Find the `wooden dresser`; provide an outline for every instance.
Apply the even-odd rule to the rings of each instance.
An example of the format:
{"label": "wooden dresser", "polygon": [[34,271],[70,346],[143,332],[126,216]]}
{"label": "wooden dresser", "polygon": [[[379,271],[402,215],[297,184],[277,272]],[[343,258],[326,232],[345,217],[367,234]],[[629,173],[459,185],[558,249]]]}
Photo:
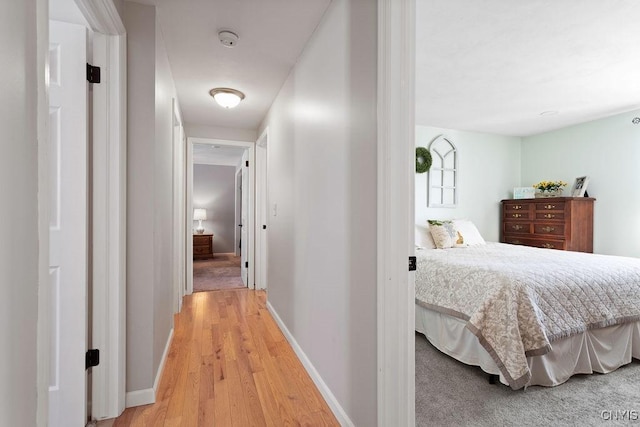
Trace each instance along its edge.
{"label": "wooden dresser", "polygon": [[501,242],[546,248],[593,253],[593,216],[594,198],[578,197],[559,197],[557,198],[517,199],[502,200],[501,233]]}
{"label": "wooden dresser", "polygon": [[213,258],[213,234],[193,234],[193,259],[206,259]]}

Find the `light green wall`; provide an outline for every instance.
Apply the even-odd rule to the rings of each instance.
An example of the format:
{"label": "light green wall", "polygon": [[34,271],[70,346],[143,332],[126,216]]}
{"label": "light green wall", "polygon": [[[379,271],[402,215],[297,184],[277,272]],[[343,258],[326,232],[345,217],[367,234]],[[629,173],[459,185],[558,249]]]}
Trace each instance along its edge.
{"label": "light green wall", "polygon": [[459,153],[459,184],[458,205],[454,208],[427,208],[426,174],[417,174],[415,184],[416,189],[415,206],[416,224],[423,224],[428,219],[468,218],[474,222],[487,241],[499,241],[500,200],[511,197],[514,186],[528,186],[542,180],[563,180],[572,185],[576,177],[589,176],[588,194],[596,199],[594,217],[594,253],[640,257],[640,124],[632,124],[633,117],[640,117],[640,110],[630,112],[528,137],[510,137],[421,126],[416,126],[416,146],[426,146],[439,135],[446,135],[456,146]]}
{"label": "light green wall", "polygon": [[571,186],[577,176],[589,176],[590,180],[587,191],[589,195],[596,198],[594,226],[594,253],[633,256],[640,256],[640,124],[632,124],[632,118],[640,116],[640,110],[630,112],[549,132],[534,136],[522,138],[522,185],[530,185],[541,180],[564,180]]}
{"label": "light green wall", "polygon": [[415,186],[416,190],[415,206],[416,224],[424,224],[427,219],[470,219],[475,223],[483,237],[488,241],[499,241],[500,200],[511,197],[513,187],[519,185],[521,172],[520,153],[520,138],[421,126],[416,126],[416,146],[428,147],[429,143],[441,134],[447,137],[455,144],[458,151],[458,181],[459,185],[458,204],[455,208],[427,208],[427,174],[416,174]]}

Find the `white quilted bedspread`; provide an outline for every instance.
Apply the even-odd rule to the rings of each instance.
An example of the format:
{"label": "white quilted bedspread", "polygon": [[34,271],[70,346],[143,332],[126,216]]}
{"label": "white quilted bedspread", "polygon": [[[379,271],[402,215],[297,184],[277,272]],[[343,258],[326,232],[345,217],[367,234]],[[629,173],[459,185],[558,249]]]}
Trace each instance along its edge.
{"label": "white quilted bedspread", "polygon": [[582,332],[589,329],[640,320],[640,259],[542,249],[488,242],[487,245],[449,249],[417,250],[418,264],[416,275],[416,303],[431,309],[468,320],[467,326],[478,338],[483,346],[491,355],[513,389],[518,389],[527,384],[530,374],[526,357],[545,354],[550,350],[552,341]]}

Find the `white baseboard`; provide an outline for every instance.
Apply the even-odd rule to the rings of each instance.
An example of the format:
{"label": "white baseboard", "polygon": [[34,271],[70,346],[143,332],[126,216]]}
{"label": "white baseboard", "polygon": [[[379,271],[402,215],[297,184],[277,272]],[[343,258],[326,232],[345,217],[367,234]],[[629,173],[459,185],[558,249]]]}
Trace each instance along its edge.
{"label": "white baseboard", "polygon": [[354,423],[350,419],[338,401],[324,381],[286,326],[281,319],[271,304],[267,302],[267,307],[269,311],[296,354],[302,363],[305,369],[310,376],[339,422],[341,426],[350,427],[354,427]]}
{"label": "white baseboard", "polygon": [[164,350],[152,388],[127,392],[125,398],[125,406],[126,408],[156,403],[156,394],[163,371],[166,360],[172,340],[174,330],[172,328],[169,334]]}
{"label": "white baseboard", "polygon": [[155,403],[155,392],[153,388],[146,389],[127,392],[125,396],[125,407],[127,408],[145,405]]}

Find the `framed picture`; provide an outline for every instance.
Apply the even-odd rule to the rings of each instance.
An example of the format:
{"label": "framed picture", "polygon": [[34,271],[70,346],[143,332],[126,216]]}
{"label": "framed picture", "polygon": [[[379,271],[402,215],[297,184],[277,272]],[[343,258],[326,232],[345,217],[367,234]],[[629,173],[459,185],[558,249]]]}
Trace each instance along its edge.
{"label": "framed picture", "polygon": [[571,195],[573,197],[583,197],[585,194],[589,182],[589,178],[588,176],[585,176],[581,177],[577,177],[572,188]]}
{"label": "framed picture", "polygon": [[520,199],[535,198],[535,189],[532,187],[514,187],[513,192],[513,198],[516,199]]}

